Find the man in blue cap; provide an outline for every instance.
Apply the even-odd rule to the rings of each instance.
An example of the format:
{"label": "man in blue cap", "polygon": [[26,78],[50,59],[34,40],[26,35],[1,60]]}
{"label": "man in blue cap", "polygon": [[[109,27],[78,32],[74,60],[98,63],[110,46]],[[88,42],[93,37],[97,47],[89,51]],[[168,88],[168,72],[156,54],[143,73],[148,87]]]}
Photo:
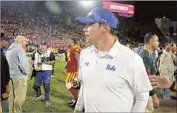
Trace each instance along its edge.
{"label": "man in blue cap", "polygon": [[86,25],[83,30],[87,43],[92,46],[86,48],[81,52],[79,66],[78,78],[80,83],[81,83],[81,87],[78,98],[78,101],[75,108],[75,112],[82,112],[84,108],[86,112],[145,112],[149,97],[149,91],[152,90],[152,87],[149,80],[142,60],[140,56],[135,53],[128,48],[121,44],[116,36],[117,28],[119,24],[119,21],[114,14],[110,11],[101,7],[97,7],[92,10],[86,17],[79,17],[75,19],[78,23]]}

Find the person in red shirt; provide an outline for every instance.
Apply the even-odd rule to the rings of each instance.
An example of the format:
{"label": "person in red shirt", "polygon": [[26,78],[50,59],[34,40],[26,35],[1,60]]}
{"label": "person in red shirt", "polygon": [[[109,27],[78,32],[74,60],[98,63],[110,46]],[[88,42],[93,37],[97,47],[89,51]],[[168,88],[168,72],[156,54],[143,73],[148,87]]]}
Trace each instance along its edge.
{"label": "person in red shirt", "polygon": [[68,89],[72,94],[74,98],[74,99],[69,102],[68,105],[72,107],[74,107],[77,101],[78,94],[78,90],[72,87],[72,82],[77,76],[78,69],[79,59],[81,49],[79,45],[77,44],[77,40],[74,38],[73,38],[69,41],[69,45],[71,45],[71,47],[72,48],[68,49],[67,56],[67,76],[65,82],[66,82],[66,86]]}

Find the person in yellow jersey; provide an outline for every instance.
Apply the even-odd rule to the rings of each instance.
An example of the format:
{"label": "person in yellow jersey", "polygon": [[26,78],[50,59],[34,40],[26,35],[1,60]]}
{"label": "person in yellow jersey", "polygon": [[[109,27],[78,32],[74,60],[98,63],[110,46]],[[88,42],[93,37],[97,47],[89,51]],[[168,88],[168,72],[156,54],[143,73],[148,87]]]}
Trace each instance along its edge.
{"label": "person in yellow jersey", "polygon": [[77,43],[77,39],[73,38],[71,40],[70,38],[69,45],[72,47],[68,50],[67,55],[67,72],[66,81],[65,79],[67,89],[71,92],[74,98],[69,102],[68,103],[69,106],[74,107],[77,101],[78,94],[78,90],[76,88],[72,87],[72,81],[77,77],[78,67],[80,53],[81,49],[79,45]]}

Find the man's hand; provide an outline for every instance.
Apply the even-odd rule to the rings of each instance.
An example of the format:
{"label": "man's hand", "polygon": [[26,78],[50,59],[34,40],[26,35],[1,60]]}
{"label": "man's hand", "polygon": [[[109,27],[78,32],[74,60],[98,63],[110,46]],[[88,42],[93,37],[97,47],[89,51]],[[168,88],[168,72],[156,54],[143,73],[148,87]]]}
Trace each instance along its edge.
{"label": "man's hand", "polygon": [[159,100],[157,96],[155,94],[153,97],[152,95],[153,106],[154,108],[158,108],[159,106]]}
{"label": "man's hand", "polygon": [[165,76],[161,76],[151,75],[149,77],[151,84],[153,88],[170,88],[172,85],[173,81],[168,80]]}
{"label": "man's hand", "polygon": [[157,80],[158,76],[154,75],[150,75],[147,77],[149,77],[151,84],[153,88],[158,88],[157,84]]}

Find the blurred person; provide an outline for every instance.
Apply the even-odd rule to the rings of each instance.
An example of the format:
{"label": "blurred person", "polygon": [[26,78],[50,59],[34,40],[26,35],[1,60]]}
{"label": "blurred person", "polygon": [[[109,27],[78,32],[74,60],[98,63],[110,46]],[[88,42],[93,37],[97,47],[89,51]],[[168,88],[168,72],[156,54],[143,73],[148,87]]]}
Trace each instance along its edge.
{"label": "blurred person", "polygon": [[[158,49],[159,43],[158,36],[155,34],[150,32],[150,33],[145,34],[144,39],[144,47],[141,51],[139,55],[142,57],[144,64],[146,68],[146,71],[148,75],[156,75],[157,70],[156,69],[156,63],[155,59],[153,55],[153,52]],[[155,95],[155,90],[151,90],[149,94],[150,96],[148,103],[148,105],[146,111],[147,112],[153,112],[154,110],[154,108],[158,108],[159,106],[159,100],[156,94]]]}
{"label": "blurred person", "polygon": [[164,52],[164,48],[162,47],[160,47],[158,51],[158,56],[157,61],[158,59],[163,52]]}
{"label": "blurred person", "polygon": [[69,102],[68,103],[69,106],[74,107],[77,101],[78,95],[78,90],[72,87],[72,84],[71,84],[74,79],[78,76],[77,73],[78,73],[79,59],[81,49],[79,45],[78,44],[77,39],[73,38],[69,40],[69,45],[71,46],[67,53],[67,68],[66,66],[67,71],[66,69],[67,74],[65,82],[66,84],[67,89],[70,91],[73,96],[73,99]]}
{"label": "blurred person", "polygon": [[[176,58],[176,56],[170,51],[171,47],[172,46],[168,45],[165,47],[165,52],[163,52],[159,58],[158,64],[158,68],[160,75],[162,75],[166,77],[168,79],[173,81],[174,79],[174,77],[175,67],[176,69],[175,64],[177,65],[175,60]],[[170,90],[169,88],[167,89],[163,89],[161,92],[165,100],[166,99],[170,99]]]}
{"label": "blurred person", "polygon": [[64,52],[65,56],[65,63],[66,61],[65,67],[63,72],[66,73],[67,73],[68,64],[68,60],[67,53],[70,51],[71,45],[67,45]]}
{"label": "blurred person", "polygon": [[44,98],[46,106],[50,106],[51,105],[50,102],[50,97],[49,99],[50,91],[50,85],[52,73],[52,69],[54,64],[55,64],[55,57],[53,52],[49,49],[47,49],[47,45],[46,44],[42,44],[39,50],[39,52],[36,52],[34,55],[34,68],[36,71],[36,75],[34,79],[34,83],[33,88],[35,91],[35,96],[33,98],[34,102],[35,101],[39,100],[42,96],[42,95],[40,87],[42,83],[44,87],[44,93],[45,91]]}
{"label": "blurred person", "polygon": [[177,81],[177,49],[176,50],[176,54],[175,52],[176,59],[174,60],[176,63],[175,65],[176,67],[175,73],[174,73],[176,81]]}
{"label": "blurred person", "polygon": [[[54,71],[55,73],[54,68],[55,68],[55,64],[53,64],[52,67],[52,76],[51,76],[53,79],[54,75]],[[53,54],[53,56],[55,52],[53,51],[52,47],[49,46],[47,47],[49,52],[50,50]]]}
{"label": "blurred person", "polygon": [[32,78],[36,76],[36,70],[34,66],[35,54],[38,53],[39,53],[39,47],[41,46],[37,45],[36,45],[33,53],[31,59],[32,70],[31,79],[34,79]]}
{"label": "blurred person", "polygon": [[28,39],[25,37],[20,35],[18,36],[17,36],[14,43],[10,45],[10,46],[7,51],[6,56],[7,60],[9,64],[10,74],[10,78],[11,78],[13,82],[13,87],[11,81],[9,84],[9,92],[10,90],[9,99],[9,112],[22,112],[22,107],[25,101],[26,97],[27,87],[27,83],[28,77],[30,70],[30,66],[24,49],[28,43]]}
{"label": "blurred person", "polygon": [[[59,54],[59,59],[62,60],[63,60],[63,58],[66,54],[67,51],[65,51],[64,46],[65,45],[60,45],[58,52]],[[66,58],[66,57],[65,56],[65,58]]]}
{"label": "blurred person", "polygon": [[1,35],[4,36],[2,38],[8,39],[7,42],[7,47],[6,48],[2,48],[3,53],[6,54],[8,48],[11,44],[11,39],[9,37]]}
{"label": "blurred person", "polygon": [[143,44],[141,43],[140,43],[137,49],[137,53],[139,54],[143,48]]}
{"label": "blurred person", "polygon": [[1,37],[4,37],[5,35],[4,31],[1,31]]}
{"label": "blurred person", "polygon": [[8,97],[8,86],[10,79],[9,65],[5,56],[3,52],[3,48],[7,48],[8,46],[8,42],[10,39],[6,37],[1,37],[1,98],[2,112],[9,112]]}
{"label": "blurred person", "polygon": [[142,60],[140,56],[135,53],[125,46],[119,43],[117,36],[116,38],[117,31],[117,27],[119,24],[119,22],[115,15],[110,11],[106,9],[100,7],[96,7],[85,17],[79,17],[75,19],[78,23],[86,25],[83,30],[86,40],[86,41],[90,46],[82,50],[80,57],[79,67],[78,78],[81,84],[81,88],[80,88],[78,100],[75,108],[75,112],[82,112],[85,107],[85,112],[145,112],[149,97],[149,92],[152,88],[146,72],[145,67]]}

